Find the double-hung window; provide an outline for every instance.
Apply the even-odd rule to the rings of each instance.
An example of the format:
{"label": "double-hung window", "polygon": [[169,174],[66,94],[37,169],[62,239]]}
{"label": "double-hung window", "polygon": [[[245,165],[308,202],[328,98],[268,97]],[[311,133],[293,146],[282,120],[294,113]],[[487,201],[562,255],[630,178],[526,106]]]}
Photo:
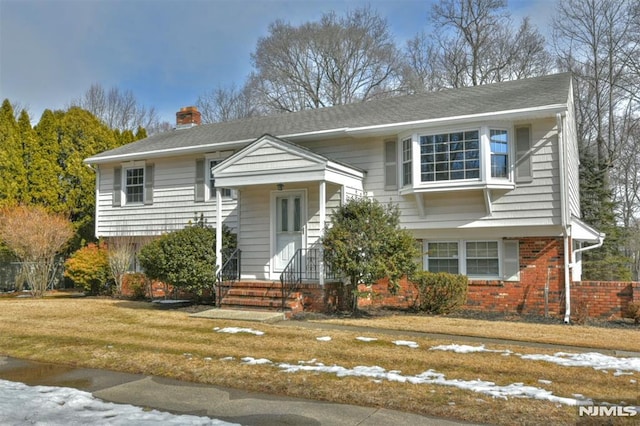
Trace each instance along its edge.
{"label": "double-hung window", "polygon": [[445,272],[455,274],[459,274],[459,269],[458,242],[427,242],[427,260],[428,270],[432,272]]}
{"label": "double-hung window", "polygon": [[[209,199],[215,199],[216,195],[215,177],[213,171],[214,167],[222,161],[220,160],[209,160],[208,171]],[[232,195],[231,189],[227,188],[221,188],[221,194],[223,198],[230,198]]]}
{"label": "double-hung window", "polygon": [[126,204],[140,204],[144,202],[144,167],[137,167],[135,168],[129,168],[125,170],[125,186]]}
{"label": "double-hung window", "polygon": [[500,262],[499,241],[426,241],[426,255],[424,264],[426,269],[432,272],[446,272],[456,274],[461,274],[476,278],[498,278],[500,275]]}
{"label": "double-hung window", "polygon": [[499,274],[499,264],[498,241],[466,241],[466,274],[471,276],[488,277],[497,277]]}
{"label": "double-hung window", "polygon": [[402,182],[403,186],[412,184],[412,138],[402,140]]}
{"label": "double-hung window", "polygon": [[115,208],[127,205],[148,205],[153,204],[153,196],[154,164],[141,162],[130,162],[114,167],[113,172],[113,187],[112,204]]}
{"label": "double-hung window", "polygon": [[491,178],[509,178],[509,157],[508,134],[506,130],[500,130],[490,129],[490,136],[491,160]]}

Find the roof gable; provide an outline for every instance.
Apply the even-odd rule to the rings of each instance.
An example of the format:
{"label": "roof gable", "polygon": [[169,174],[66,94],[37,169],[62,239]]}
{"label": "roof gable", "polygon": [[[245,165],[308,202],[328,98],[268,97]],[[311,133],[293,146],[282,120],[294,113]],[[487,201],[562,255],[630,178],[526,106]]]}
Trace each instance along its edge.
{"label": "roof gable", "polygon": [[218,177],[237,174],[243,174],[248,172],[257,173],[267,172],[275,170],[283,171],[297,169],[317,170],[324,169],[329,161],[327,158],[296,145],[270,135],[263,135],[254,142],[225,160],[214,169],[214,174]]}

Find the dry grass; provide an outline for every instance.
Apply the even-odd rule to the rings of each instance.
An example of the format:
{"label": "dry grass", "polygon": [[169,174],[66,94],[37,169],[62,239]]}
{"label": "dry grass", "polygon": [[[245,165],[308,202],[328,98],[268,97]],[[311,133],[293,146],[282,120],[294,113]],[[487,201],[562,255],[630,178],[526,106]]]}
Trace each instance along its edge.
{"label": "dry grass", "polygon": [[[239,360],[245,356],[295,364],[314,359],[327,365],[354,366],[379,366],[389,370],[400,370],[403,375],[418,374],[430,369],[443,373],[450,379],[472,380],[483,379],[502,385],[522,383],[547,389],[559,396],[570,397],[577,392],[597,401],[639,403],[640,388],[626,376],[617,377],[587,368],[570,368],[491,353],[461,354],[427,350],[431,346],[452,343],[449,341],[401,336],[390,338],[388,334],[369,332],[366,336],[379,338],[376,342],[366,343],[355,340],[362,332],[310,330],[291,323],[286,326],[190,318],[184,312],[156,310],[148,304],[122,301],[86,299],[0,299],[0,353],[7,356],[78,366],[147,374],[284,395],[394,409],[492,424],[574,424],[578,420],[576,408],[527,399],[495,399],[482,394],[442,386],[387,382],[378,383],[363,377],[338,378],[334,375],[312,372],[287,374],[270,365],[245,366]],[[381,327],[413,329],[513,338],[536,335],[547,342],[556,333],[564,344],[571,334],[583,334],[582,327],[561,327],[488,322],[441,318],[404,317],[373,320],[356,320],[357,325],[374,324]],[[598,340],[603,345],[618,347],[633,336],[633,343],[625,349],[638,348],[638,331],[607,330]],[[263,336],[217,333],[212,328],[227,326],[251,327],[266,332]],[[421,345],[418,349],[396,346],[391,341],[396,339],[413,340]],[[508,349],[518,353],[553,353],[548,351],[510,345]],[[321,335],[331,335],[330,343],[316,340]],[[552,381],[547,385],[539,384],[540,379]],[[518,330],[515,334],[507,329],[512,326]],[[234,360],[226,361],[220,359],[232,356]],[[585,334],[598,331],[586,328]],[[490,349],[507,349],[497,345]]]}
{"label": "dry grass", "polygon": [[472,319],[426,316],[413,316],[397,315],[372,318],[350,319],[352,318],[323,320],[322,322],[333,324],[380,328],[405,331],[415,331],[429,333],[440,333],[467,336],[514,340],[526,342],[534,342],[603,349],[640,352],[640,329],[614,329],[580,325],[560,325],[540,324],[512,321],[492,321]]}

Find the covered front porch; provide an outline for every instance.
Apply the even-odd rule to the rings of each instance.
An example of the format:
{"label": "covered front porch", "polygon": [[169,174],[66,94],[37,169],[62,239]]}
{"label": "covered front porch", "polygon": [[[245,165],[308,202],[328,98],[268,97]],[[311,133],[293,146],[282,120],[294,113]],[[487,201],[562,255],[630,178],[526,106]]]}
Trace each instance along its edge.
{"label": "covered front porch", "polygon": [[221,236],[223,224],[221,209],[222,197],[221,188],[231,188],[237,191],[238,224],[237,229],[237,247],[230,251],[224,251],[221,239],[217,239],[217,270],[222,272],[222,281],[234,274],[239,281],[282,283],[292,289],[297,285],[305,283],[323,286],[329,280],[335,281],[336,277],[324,266],[320,241],[326,224],[333,210],[341,205],[347,198],[363,194],[363,183],[365,172],[352,166],[335,161],[297,145],[271,136],[265,135],[219,164],[212,170],[216,186],[216,231]]}

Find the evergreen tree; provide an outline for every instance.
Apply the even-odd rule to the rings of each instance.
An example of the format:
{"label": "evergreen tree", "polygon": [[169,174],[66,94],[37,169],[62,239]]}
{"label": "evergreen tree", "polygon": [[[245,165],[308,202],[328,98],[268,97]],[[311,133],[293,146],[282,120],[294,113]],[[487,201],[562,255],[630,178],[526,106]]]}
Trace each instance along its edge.
{"label": "evergreen tree", "polygon": [[22,162],[22,155],[20,145],[18,126],[14,116],[14,110],[9,100],[5,98],[0,109],[0,203],[5,205],[19,202],[20,186],[20,179],[15,177],[24,176],[24,168]]}
{"label": "evergreen tree", "polygon": [[59,180],[62,174],[61,168],[58,162],[60,147],[60,140],[62,136],[59,121],[63,113],[60,111],[52,111],[47,109],[43,113],[38,124],[34,127],[37,137],[36,144],[31,161],[32,169],[29,190],[31,204],[48,206],[53,211],[60,212],[64,210],[59,205],[59,199],[61,198]]}
{"label": "evergreen tree", "polygon": [[612,195],[603,169],[597,166],[597,159],[586,149],[581,152],[580,175],[581,215],[584,220],[606,235],[603,246],[597,249],[585,252],[583,256],[583,275],[586,279],[600,281],[631,280],[631,272],[629,268],[629,260],[620,254],[623,242],[622,228],[616,225],[615,204],[612,200]]}
{"label": "evergreen tree", "polygon": [[21,164],[21,168],[16,175],[16,181],[20,188],[19,193],[18,202],[23,203],[31,203],[29,191],[30,183],[33,179],[33,174],[38,172],[32,167],[32,160],[34,156],[37,143],[37,137],[36,133],[31,125],[31,120],[29,114],[23,109],[20,114],[18,121],[18,133],[20,144],[21,158],[21,162],[17,160],[16,162]]}

